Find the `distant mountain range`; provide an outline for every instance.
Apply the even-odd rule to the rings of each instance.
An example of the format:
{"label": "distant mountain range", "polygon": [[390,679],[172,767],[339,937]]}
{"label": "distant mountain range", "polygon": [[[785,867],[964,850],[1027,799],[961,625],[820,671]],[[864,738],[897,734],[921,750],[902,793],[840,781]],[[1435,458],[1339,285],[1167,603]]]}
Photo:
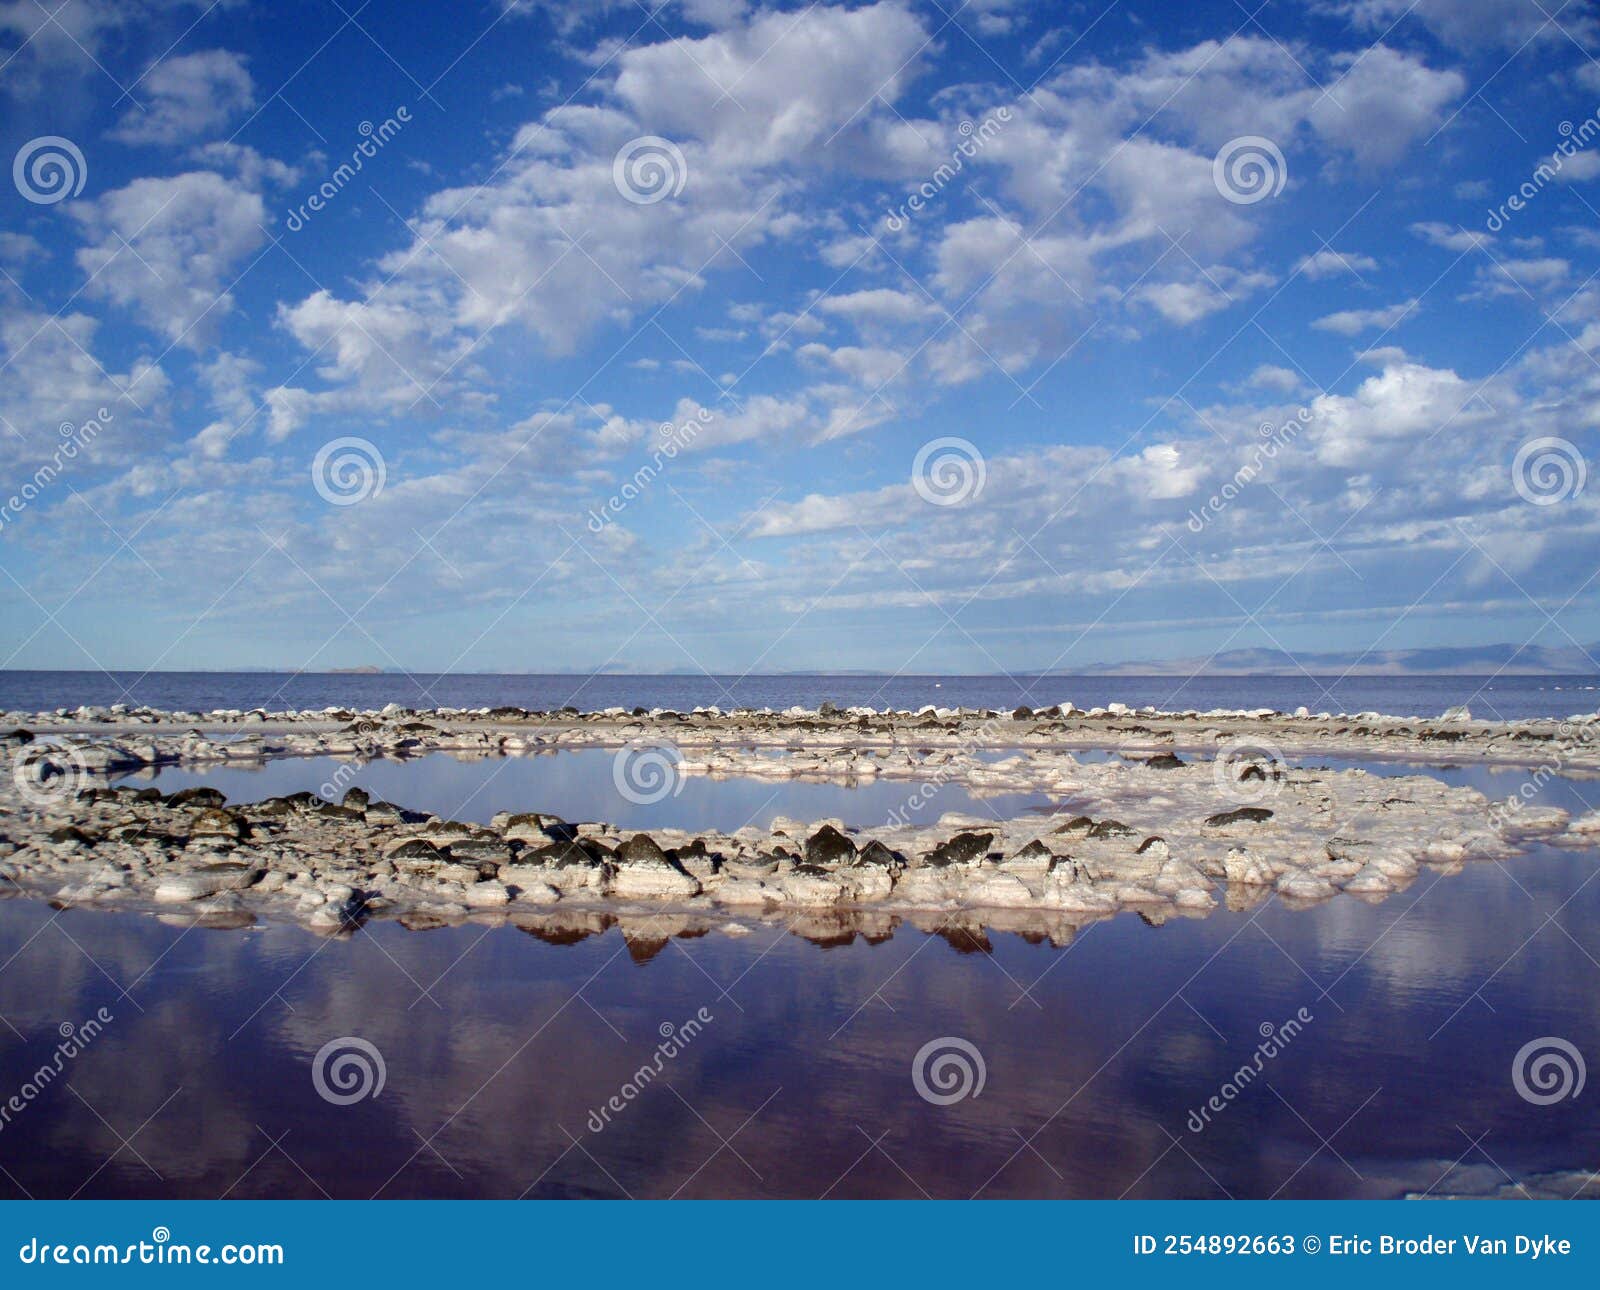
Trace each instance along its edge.
{"label": "distant mountain range", "polygon": [[1224,651],[1213,657],[1204,656],[1095,665],[1059,671],[1055,675],[1325,675],[1396,676],[1465,674],[1542,675],[1594,675],[1599,671],[1589,657],[1600,658],[1600,645],[1560,648],[1532,645],[1493,645],[1362,651],[1297,652],[1260,648]]}

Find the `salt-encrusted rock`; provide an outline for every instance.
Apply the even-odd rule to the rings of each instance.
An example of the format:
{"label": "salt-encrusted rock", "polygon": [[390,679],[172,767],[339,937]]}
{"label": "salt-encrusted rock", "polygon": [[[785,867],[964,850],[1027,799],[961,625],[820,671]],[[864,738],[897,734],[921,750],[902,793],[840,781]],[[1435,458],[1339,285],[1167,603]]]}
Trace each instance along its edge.
{"label": "salt-encrusted rock", "polygon": [[432,841],[420,838],[412,837],[394,840],[385,846],[383,853],[385,858],[392,861],[423,861],[442,864],[446,858],[446,853]]}
{"label": "salt-encrusted rock", "polygon": [[1040,839],[1035,838],[1010,856],[998,861],[998,867],[1002,870],[1026,876],[1042,876],[1049,872],[1057,857]]}
{"label": "salt-encrusted rock", "polygon": [[160,903],[179,903],[203,898],[220,892],[246,889],[261,876],[261,870],[247,864],[223,861],[203,865],[186,873],[164,877],[155,889],[153,898]]}
{"label": "salt-encrusted rock", "polygon": [[1273,818],[1273,812],[1265,808],[1250,806],[1244,806],[1232,810],[1211,815],[1204,820],[1204,826],[1211,828],[1226,828],[1234,825],[1263,823]]}
{"label": "salt-encrusted rock", "polygon": [[1229,851],[1223,862],[1224,875],[1229,884],[1258,885],[1271,885],[1278,878],[1278,870],[1260,857],[1238,848]]}
{"label": "salt-encrusted rock", "polygon": [[831,905],[841,903],[853,892],[843,875],[809,864],[799,864],[778,880],[777,887],[787,902],[796,905]]}
{"label": "salt-encrusted rock", "polygon": [[571,841],[558,841],[533,849],[524,851],[519,858],[520,863],[538,865],[548,870],[596,870],[602,862],[583,844]]}
{"label": "salt-encrusted rock", "polygon": [[1573,819],[1568,826],[1568,831],[1577,834],[1587,834],[1591,835],[1600,834],[1600,810],[1588,812]]}
{"label": "salt-encrusted rock", "polygon": [[1279,894],[1288,897],[1312,900],[1324,899],[1334,894],[1335,889],[1327,880],[1297,871],[1291,871],[1281,874],[1274,885]]}
{"label": "salt-encrusted rock", "polygon": [[496,880],[484,880],[465,886],[465,901],[471,908],[490,908],[504,905],[510,902],[511,896],[505,884]]}
{"label": "salt-encrusted rock", "polygon": [[831,824],[825,824],[808,838],[805,844],[805,859],[808,864],[823,867],[847,863],[853,860],[856,854],[855,843]]}
{"label": "salt-encrusted rock", "polygon": [[878,868],[894,873],[902,871],[905,865],[901,857],[874,838],[858,851],[851,862],[856,868]]}
{"label": "salt-encrusted rock", "polygon": [[1344,891],[1352,893],[1387,893],[1393,891],[1395,885],[1384,871],[1374,864],[1365,865],[1353,876],[1345,880],[1341,885]]}
{"label": "salt-encrusted rock", "polygon": [[978,907],[1011,908],[1025,908],[1038,903],[1032,888],[1017,875],[993,870],[979,873],[968,886],[971,904]]}
{"label": "salt-encrusted rock", "polygon": [[974,865],[984,858],[994,838],[994,833],[983,833],[963,832],[936,847],[922,858],[922,865],[932,868],[963,867]]}
{"label": "salt-encrusted rock", "polygon": [[609,875],[608,888],[610,894],[621,899],[640,899],[684,897],[699,894],[701,883],[665,854],[656,842],[646,834],[636,834],[618,848],[615,857],[615,866]]}
{"label": "salt-encrusted rock", "polygon": [[191,837],[224,837],[237,839],[243,837],[246,831],[243,821],[235,814],[224,809],[213,807],[199,811],[188,826]]}
{"label": "salt-encrusted rock", "polygon": [[511,850],[505,841],[498,838],[489,837],[466,839],[449,844],[449,851],[452,859],[477,863],[488,862],[499,864],[510,860]]}
{"label": "salt-encrusted rock", "polygon": [[1101,914],[1111,912],[1119,906],[1119,898],[1111,892],[1100,888],[1086,877],[1075,865],[1059,865],[1044,880],[1042,891],[1043,903],[1055,908],[1091,914]]}
{"label": "salt-encrusted rock", "polygon": [[176,807],[191,806],[202,808],[225,806],[226,796],[218,790],[208,786],[197,786],[176,791],[165,799],[168,805]]}
{"label": "salt-encrusted rock", "polygon": [[50,844],[72,848],[93,846],[98,839],[75,826],[66,826],[51,830],[47,836]]}

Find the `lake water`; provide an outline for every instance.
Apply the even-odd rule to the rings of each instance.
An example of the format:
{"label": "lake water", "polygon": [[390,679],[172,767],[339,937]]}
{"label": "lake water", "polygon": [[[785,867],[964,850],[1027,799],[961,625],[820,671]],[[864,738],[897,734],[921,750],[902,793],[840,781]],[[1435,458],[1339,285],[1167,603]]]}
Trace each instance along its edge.
{"label": "lake water", "polygon": [[[778,814],[808,822],[833,817],[860,828],[883,824],[891,817],[934,820],[947,811],[1003,819],[1050,808],[1053,799],[1041,793],[975,791],[952,782],[922,788],[919,781],[903,779],[860,780],[850,784],[736,777],[681,776],[673,780],[676,791],[657,801],[638,802],[624,796],[616,784],[614,750],[592,747],[517,757],[433,753],[419,757],[358,762],[328,757],[281,758],[257,765],[167,766],[113,778],[115,784],[172,791],[195,786],[214,786],[236,804],[307,790],[337,801],[349,787],[363,788],[373,796],[448,819],[486,823],[499,811],[541,811],[572,822],[601,821],[629,828],[667,827],[732,832],[747,825],[767,827]],[[1427,775],[1501,799],[1513,794],[1529,776],[1529,770],[1512,766],[1428,765],[1406,761],[1292,757],[1287,762],[1340,769],[1360,767],[1378,775]],[[1556,778],[1542,786],[1540,801],[1579,814],[1600,798],[1600,783]],[[1111,749],[1078,749],[1072,754],[1082,761],[1117,759]],[[999,749],[981,755],[991,759],[1010,755]]]}
{"label": "lake water", "polygon": [[601,821],[631,828],[671,827],[732,832],[747,825],[766,826],[779,814],[806,821],[837,817],[860,827],[881,823],[916,799],[919,816],[953,811],[1010,819],[1049,802],[1038,793],[974,794],[953,783],[940,785],[927,806],[917,794],[915,783],[905,780],[864,781],[856,784],[685,776],[672,779],[676,791],[655,802],[637,802],[623,796],[614,777],[615,751],[595,748],[519,757],[458,757],[441,752],[406,760],[376,760],[360,765],[327,757],[280,759],[256,767],[167,767],[117,779],[116,784],[159,787],[164,793],[200,784],[217,788],[235,803],[309,790],[335,801],[351,786],[366,789],[372,796],[449,819],[486,823],[499,811],[542,811],[572,822]]}
{"label": "lake water", "polygon": [[[1466,1190],[1551,1171],[1600,1166],[1600,1105],[1592,1093],[1539,1106],[1519,1094],[1512,1067],[1524,1044],[1556,1040],[1600,1061],[1600,855],[1545,851],[1447,876],[1427,870],[1410,889],[1375,905],[1346,896],[1303,910],[1279,902],[1152,926],[1131,913],[1088,927],[1067,944],[966,925],[881,918],[855,929],[820,917],[736,923],[741,935],[663,918],[564,930],[473,923],[418,932],[373,920],[341,940],[278,924],[224,932],[146,916],[0,902],[0,1196],[452,1197],[681,1196],[1341,1197]],[[874,824],[912,793],[911,783],[813,784],[688,778],[680,795],[640,808],[617,794],[604,749],[462,761],[444,754],[356,767],[315,757],[203,772],[167,768],[150,783],[213,783],[238,802],[338,781],[455,818],[485,820],[498,809],[536,809],[624,824],[730,828],[776,814]],[[343,1104],[338,1079],[316,1082],[328,1044],[384,1075],[381,1092]],[[938,1080],[916,1079],[918,1055],[931,1043],[964,1066],[968,1096],[940,1105]],[[1029,794],[977,799],[946,785],[933,808],[1013,815],[1045,803]],[[1525,774],[1473,767],[1427,771],[1503,797]],[[1553,780],[1541,799],[1580,812],[1600,801],[1600,783]],[[93,1037],[60,1058],[64,1024]],[[683,1037],[674,1056],[660,1056],[667,1026]],[[1380,774],[1418,773],[1416,765],[1370,763]],[[1278,1028],[1275,1055],[1262,1056],[1266,1026]]]}
{"label": "lake water", "polygon": [[[1528,1040],[1557,1035],[1593,1058],[1600,1050],[1600,892],[1594,857],[1547,854],[1436,877],[1376,906],[1345,897],[1301,912],[1271,900],[1254,911],[1150,926],[1130,915],[1092,926],[1066,949],[1009,935],[933,934],[902,925],[891,936],[811,942],[781,924],[669,940],[640,925],[553,944],[515,928],[466,925],[420,933],[377,922],[340,941],[277,925],[245,931],[186,930],[148,917],[65,910],[19,899],[0,904],[1,1093],[19,1091],[56,1050],[60,1025],[109,1013],[104,1030],[0,1130],[0,1195],[104,1197],[871,1196],[1155,1197],[1386,1196],[1600,1163],[1600,1112],[1592,1095],[1536,1107],[1516,1094],[1511,1064]],[[331,1039],[354,1036],[374,1045],[385,1066],[382,1092],[349,1105],[331,1105],[314,1087],[315,1056]],[[985,1070],[981,1092],[945,1106],[924,1101],[913,1082],[913,1059],[932,1040],[971,1043]],[[1262,1045],[1262,1026],[1310,1016],[1254,1081],[1195,1132],[1190,1118]],[[663,1026],[710,1018],[633,1098],[620,1091],[657,1057]],[[616,1095],[622,1111],[595,1116]]]}
{"label": "lake water", "polygon": [[0,710],[28,711],[123,702],[186,710],[240,709],[375,708],[385,705],[477,707],[511,705],[546,711],[570,704],[589,711],[612,706],[690,709],[696,706],[815,707],[823,702],[914,710],[924,705],[984,707],[1047,706],[1069,700],[1084,708],[1116,702],[1167,709],[1258,708],[1364,711],[1433,716],[1464,702],[1478,715],[1504,719],[1592,712],[1600,701],[1600,679],[1593,676],[1281,677],[933,676],[634,676],[512,675],[57,672],[0,671]]}

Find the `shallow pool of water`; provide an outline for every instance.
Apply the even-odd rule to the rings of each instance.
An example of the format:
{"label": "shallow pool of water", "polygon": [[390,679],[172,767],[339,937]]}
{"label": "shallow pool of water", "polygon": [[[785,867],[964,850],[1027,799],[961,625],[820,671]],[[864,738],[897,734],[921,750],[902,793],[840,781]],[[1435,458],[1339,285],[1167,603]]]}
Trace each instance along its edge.
{"label": "shallow pool of water", "polygon": [[976,794],[951,782],[924,793],[912,780],[863,780],[848,784],[732,777],[683,776],[658,800],[636,800],[624,795],[614,773],[616,758],[614,750],[578,749],[530,756],[461,758],[445,753],[360,764],[328,757],[281,758],[257,766],[169,767],[118,779],[119,784],[157,787],[166,792],[196,785],[212,785],[237,804],[300,791],[320,792],[335,801],[350,787],[361,787],[377,797],[454,820],[485,822],[501,810],[549,812],[571,821],[602,821],[628,828],[670,827],[731,832],[750,824],[765,828],[779,814],[807,821],[837,817],[854,826],[882,825],[896,810],[913,819],[935,819],[947,811],[1010,819],[1049,801],[1043,794]]}

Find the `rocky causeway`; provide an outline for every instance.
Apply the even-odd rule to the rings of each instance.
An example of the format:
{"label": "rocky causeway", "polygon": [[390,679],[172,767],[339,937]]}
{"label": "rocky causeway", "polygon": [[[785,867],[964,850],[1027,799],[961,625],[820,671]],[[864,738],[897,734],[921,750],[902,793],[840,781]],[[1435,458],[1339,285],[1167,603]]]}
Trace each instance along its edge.
{"label": "rocky causeway", "polygon": [[[171,712],[123,706],[0,715],[0,892],[77,906],[148,910],[185,923],[244,927],[258,918],[291,920],[331,935],[348,934],[365,918],[395,918],[417,929],[465,921],[510,921],[537,935],[566,940],[618,924],[640,944],[778,918],[815,940],[887,933],[899,919],[935,930],[1012,930],[1065,943],[1084,924],[1131,909],[1150,921],[1250,906],[1274,895],[1292,904],[1348,896],[1377,901],[1412,884],[1425,869],[1447,874],[1470,862],[1509,860],[1535,841],[1576,848],[1600,842],[1600,820],[1535,804],[1533,791],[1548,777],[1600,774],[1600,716],[1496,723],[1457,709],[1439,718],[1273,711],[1168,712],[1058,705],[1043,709],[879,711],[864,708],[770,711],[439,709]],[[438,818],[351,788],[333,799],[308,792],[240,803],[207,786],[167,793],[111,779],[164,766],[255,765],[278,758],[329,756],[354,764],[441,752],[467,758],[538,755],[580,748],[615,748],[619,790],[656,793],[663,776],[906,781],[906,805],[878,825],[780,819],[728,833],[619,829],[603,821],[568,821],[537,809],[499,814],[487,825]],[[1525,767],[1505,800],[1420,773],[1389,775],[1310,764],[1316,758]],[[972,796],[1039,793],[1051,808],[1010,819],[938,811],[938,787],[958,783]]]}

